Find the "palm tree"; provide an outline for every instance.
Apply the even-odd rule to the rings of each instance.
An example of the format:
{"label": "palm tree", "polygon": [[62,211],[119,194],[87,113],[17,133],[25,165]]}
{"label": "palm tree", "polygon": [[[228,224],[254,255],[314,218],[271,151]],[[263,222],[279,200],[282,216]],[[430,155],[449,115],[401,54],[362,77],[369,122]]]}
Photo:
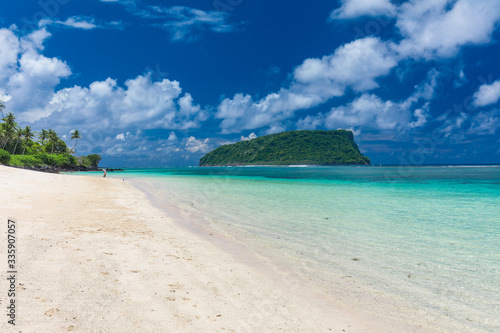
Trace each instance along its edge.
{"label": "palm tree", "polygon": [[3,111],[5,108],[4,101],[0,100],[0,111],[2,114],[2,119],[4,116]]}
{"label": "palm tree", "polygon": [[2,149],[4,149],[14,138],[15,134],[15,130],[17,123],[15,123],[15,117],[12,113],[8,113],[7,116],[6,116],[1,119],[5,122],[1,125],[3,132],[2,138],[3,136]]}
{"label": "palm tree", "polygon": [[39,139],[42,146],[44,145],[46,138],[47,140],[48,132],[44,129],[42,129],[38,134]]}
{"label": "palm tree", "polygon": [[75,139],[75,143],[72,149],[72,151],[76,153],[75,149],[78,139],[80,139],[81,138],[80,133],[78,130],[74,130],[72,133],[71,140]]}
{"label": "palm tree", "polygon": [[15,130],[13,138],[15,141],[15,145],[13,150],[12,153],[14,155],[16,151],[18,143],[21,138],[23,134],[23,130],[21,128],[17,127]]}
{"label": "palm tree", "polygon": [[26,126],[24,130],[23,131],[24,143],[23,156],[25,153],[26,147],[26,143],[30,140],[34,138],[35,134],[34,131],[33,133],[30,126]]}
{"label": "palm tree", "polygon": [[7,126],[14,127],[18,124],[15,123],[15,117],[12,112],[10,112],[6,115],[8,116],[3,117],[2,119],[5,123]]}
{"label": "palm tree", "polygon": [[55,146],[59,140],[58,134],[53,130],[51,129],[49,129],[47,135],[48,140],[49,138],[49,142],[51,145],[51,153],[52,155],[55,147]]}

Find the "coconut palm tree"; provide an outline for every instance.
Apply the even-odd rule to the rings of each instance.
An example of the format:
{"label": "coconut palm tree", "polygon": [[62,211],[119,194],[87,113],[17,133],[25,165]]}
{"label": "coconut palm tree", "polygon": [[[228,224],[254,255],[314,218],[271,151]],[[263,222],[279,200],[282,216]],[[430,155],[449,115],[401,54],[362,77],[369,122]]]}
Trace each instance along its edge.
{"label": "coconut palm tree", "polygon": [[30,126],[26,126],[24,130],[23,129],[24,144],[23,155],[25,154],[26,146],[26,145],[28,141],[33,139],[35,135],[34,131],[33,133]]}
{"label": "coconut palm tree", "polygon": [[3,134],[2,149],[3,149],[9,144],[10,144],[14,137],[15,133],[15,129],[17,125],[17,123],[15,123],[15,117],[12,113],[8,113],[7,116],[6,116],[1,119],[5,122],[1,124]]}
{"label": "coconut palm tree", "polygon": [[58,135],[54,130],[50,129],[49,128],[47,135],[48,140],[49,138],[49,143],[51,146],[51,153],[52,155],[55,147],[55,146],[59,140],[59,136]]}
{"label": "coconut palm tree", "polygon": [[3,117],[2,119],[8,127],[9,126],[14,127],[18,124],[15,123],[15,117],[12,112],[10,112],[6,115],[8,116]]}
{"label": "coconut palm tree", "polygon": [[12,153],[14,155],[16,151],[18,144],[21,139],[23,135],[23,130],[21,128],[17,127],[15,129],[13,138],[15,142],[15,145],[13,150]]}
{"label": "coconut palm tree", "polygon": [[72,151],[76,153],[75,149],[78,139],[82,138],[81,137],[80,132],[77,130],[73,130],[71,134],[72,134],[71,139],[71,140],[75,139],[75,143],[72,149]]}
{"label": "coconut palm tree", "polygon": [[0,111],[2,114],[2,119],[4,116],[3,111],[5,108],[4,101],[0,100]]}
{"label": "coconut palm tree", "polygon": [[44,145],[45,141],[47,138],[48,134],[47,130],[43,129],[38,133],[38,135],[39,139],[42,146]]}

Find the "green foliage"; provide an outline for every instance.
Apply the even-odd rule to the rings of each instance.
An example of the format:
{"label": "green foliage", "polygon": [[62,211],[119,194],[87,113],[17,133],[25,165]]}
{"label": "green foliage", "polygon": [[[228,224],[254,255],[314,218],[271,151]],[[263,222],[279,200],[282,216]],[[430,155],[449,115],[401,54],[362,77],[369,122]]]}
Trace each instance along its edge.
{"label": "green foliage", "polygon": [[45,165],[51,167],[67,168],[77,165],[77,159],[73,156],[69,154],[53,154],[39,153],[35,155],[12,155],[10,161],[9,165],[21,167],[26,166],[34,167],[35,166],[41,166]]}
{"label": "green foliage", "polygon": [[12,155],[10,160],[9,165],[14,166],[20,167],[29,166],[37,166],[42,164],[41,162],[36,156],[32,155]]}
{"label": "green foliage", "polygon": [[3,164],[8,164],[11,158],[11,157],[10,153],[2,149],[0,149],[0,163]]}
{"label": "green foliage", "polygon": [[69,154],[59,154],[55,155],[55,164],[57,167],[64,168],[75,166],[77,163],[77,159],[73,156]]}
{"label": "green foliage", "polygon": [[93,167],[97,167],[102,158],[101,157],[100,155],[96,154],[90,154],[92,155],[87,155],[87,158],[90,163],[91,166]]}
{"label": "green foliage", "polygon": [[370,160],[360,153],[351,131],[344,130],[324,131],[314,131],[304,130],[302,131],[292,131],[269,135],[229,145],[224,145],[205,155],[200,161],[200,166],[248,165],[293,165],[300,164],[321,165],[370,164]]}

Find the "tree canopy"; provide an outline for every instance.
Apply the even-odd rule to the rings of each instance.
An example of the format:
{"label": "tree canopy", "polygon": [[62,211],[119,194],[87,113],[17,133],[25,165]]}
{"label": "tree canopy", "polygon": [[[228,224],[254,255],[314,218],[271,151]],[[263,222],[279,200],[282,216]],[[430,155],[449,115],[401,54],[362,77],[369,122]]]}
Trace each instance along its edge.
{"label": "tree canopy", "polygon": [[345,130],[321,131],[302,130],[278,133],[219,147],[201,158],[199,166],[225,166],[248,165],[297,165],[301,164],[316,165],[359,165],[370,164],[370,160],[360,153],[351,131]]}

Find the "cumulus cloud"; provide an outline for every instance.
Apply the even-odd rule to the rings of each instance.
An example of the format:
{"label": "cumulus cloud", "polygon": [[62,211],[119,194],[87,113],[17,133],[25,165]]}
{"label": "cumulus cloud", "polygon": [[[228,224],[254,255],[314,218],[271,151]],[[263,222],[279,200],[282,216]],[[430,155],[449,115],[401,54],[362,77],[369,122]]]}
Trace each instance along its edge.
{"label": "cumulus cloud", "polygon": [[421,84],[417,86],[413,94],[405,100],[397,102],[391,101],[385,101],[373,94],[365,93],[355,99],[351,102],[345,105],[332,108],[329,113],[312,116],[310,115],[302,119],[297,122],[297,128],[304,129],[315,129],[318,127],[323,126],[329,129],[348,128],[358,131],[362,129],[369,130],[377,130],[381,131],[392,130],[405,131],[425,125],[429,117],[429,102],[434,96],[435,89],[437,85],[438,72],[432,69],[428,74],[427,80]]}
{"label": "cumulus cloud", "polygon": [[247,141],[258,137],[257,136],[256,134],[252,132],[252,133],[248,135],[250,136],[244,137],[246,136],[241,136],[240,139],[242,141]]}
{"label": "cumulus cloud", "polygon": [[3,91],[3,95],[7,97],[9,109],[16,113],[20,113],[26,110],[30,110],[33,114],[43,114],[43,106],[48,103],[53,93],[56,86],[65,78],[72,74],[68,65],[59,59],[46,57],[41,53],[44,49],[43,44],[51,35],[43,28],[21,38],[16,37],[13,32],[7,29],[0,29],[0,85]]}
{"label": "cumulus cloud", "polygon": [[190,137],[189,137],[185,145],[186,149],[192,153],[201,152],[205,153],[211,150],[211,148],[208,144],[209,140],[208,138],[204,140],[198,140],[194,137],[192,136]]}
{"label": "cumulus cloud", "polygon": [[393,16],[396,10],[395,6],[388,0],[342,0],[342,6],[331,13],[331,19],[347,19],[354,18],[362,16],[376,16],[380,15]]}
{"label": "cumulus cloud", "polygon": [[26,113],[22,116],[32,122],[43,124],[52,124],[65,125],[68,121],[82,126],[91,126],[98,120],[100,127],[112,129],[116,128],[169,129],[190,129],[198,127],[201,121],[207,120],[208,113],[199,106],[193,103],[193,99],[189,93],[182,94],[179,82],[166,79],[158,82],[153,81],[150,74],[138,76],[125,82],[125,87],[120,87],[115,80],[109,78],[104,81],[93,82],[88,88],[77,86],[63,89],[55,93],[44,109],[44,117],[35,118],[38,114]]}
{"label": "cumulus cloud", "polygon": [[378,88],[377,77],[387,75],[393,67],[397,65],[396,55],[392,52],[390,44],[382,42],[379,38],[367,37],[344,45],[339,48],[331,55],[320,58],[313,58],[307,59],[295,69],[290,87],[281,89],[276,93],[272,93],[255,102],[250,95],[236,94],[232,99],[226,98],[219,105],[216,117],[222,120],[221,127],[223,133],[233,133],[244,130],[268,127],[267,133],[273,133],[284,130],[281,121],[293,117],[295,111],[310,108],[323,103],[336,96],[342,96],[347,88],[360,92]]}
{"label": "cumulus cloud", "polygon": [[403,57],[422,57],[427,59],[449,57],[456,55],[462,46],[474,44],[485,44],[490,42],[496,25],[500,19],[500,2],[496,0],[484,0],[480,1],[468,0],[412,0],[402,4],[398,10],[396,25],[399,29],[404,39],[400,42],[398,50]]}
{"label": "cumulus cloud", "polygon": [[482,85],[474,95],[473,105],[480,107],[495,104],[499,101],[500,97],[500,79],[491,84],[486,84]]}
{"label": "cumulus cloud", "polygon": [[402,38],[397,48],[401,58],[422,58],[427,59],[454,57],[462,47],[468,45],[477,45],[486,44],[492,41],[492,34],[500,18],[500,2],[496,0],[412,0],[404,2],[398,6],[393,5],[389,0],[343,0],[340,8],[333,11],[331,15],[332,19],[352,19],[367,15],[372,16],[383,15],[395,18],[396,26],[399,30]]}

